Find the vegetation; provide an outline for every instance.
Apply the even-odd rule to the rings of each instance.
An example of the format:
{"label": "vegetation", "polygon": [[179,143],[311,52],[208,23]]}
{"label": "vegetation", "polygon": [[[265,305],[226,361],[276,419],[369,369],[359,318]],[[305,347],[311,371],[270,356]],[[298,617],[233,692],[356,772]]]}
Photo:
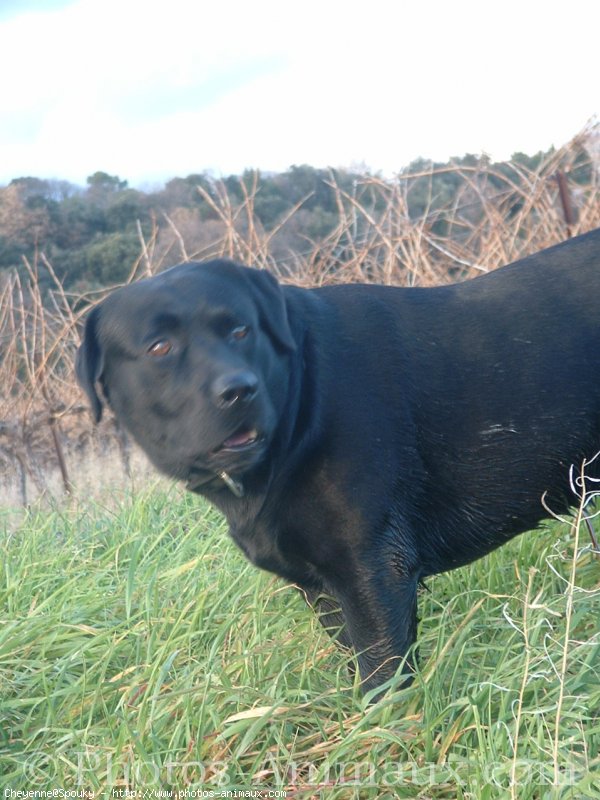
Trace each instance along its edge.
{"label": "vegetation", "polygon": [[[334,236],[343,217],[352,225],[344,239],[350,235],[354,245],[367,240],[374,220],[384,222],[391,202],[401,206],[403,226],[421,226],[426,221],[430,235],[450,238],[463,246],[470,239],[470,232],[488,216],[491,205],[500,217],[517,220],[526,213],[532,196],[547,192],[558,204],[557,173],[568,176],[575,216],[582,204],[581,196],[597,178],[598,163],[594,161],[600,129],[594,124],[561,150],[528,156],[516,153],[509,163],[491,163],[488,158],[467,155],[442,165],[421,159],[408,166],[394,180],[342,170],[316,169],[306,165],[293,166],[285,173],[272,175],[250,172],[218,181],[203,173],[171,180],[161,189],[145,192],[128,187],[127,181],[100,171],[88,177],[85,189],[62,181],[20,176],[0,190],[0,270],[21,268],[24,257],[32,264],[42,252],[67,290],[111,285],[126,280],[147,242],[151,242],[155,264],[171,263],[182,258],[215,255],[233,227],[238,235],[247,235],[251,229],[269,243],[269,256],[281,266],[294,273],[298,262],[314,250],[315,244]],[[339,241],[341,256],[351,243]],[[46,271],[40,271],[41,280],[49,280]]]}
{"label": "vegetation", "polygon": [[[108,415],[94,434],[74,379],[73,360],[81,314],[115,283],[127,281],[187,258],[223,255],[275,271],[281,279],[312,285],[339,280],[425,285],[467,278],[600,225],[600,184],[597,124],[558,151],[496,164],[469,156],[447,166],[418,162],[394,179],[297,167],[278,177],[252,174],[215,181],[203,174],[175,180],[153,194],[132,190],[119,178],[96,172],[85,189],[31,178],[18,179],[0,191],[0,472],[4,482],[17,481],[24,512],[3,511],[0,526],[0,788],[6,791],[84,790],[98,797],[116,797],[133,788],[176,793],[197,788],[287,791],[287,797],[473,799],[600,798],[599,563],[588,544],[580,516],[515,541],[473,565],[433,579],[421,596],[420,670],[410,688],[393,681],[386,696],[371,706],[348,672],[349,657],[331,642],[295,590],[250,566],[228,540],[222,520],[199,499],[159,485],[137,495],[99,493],[99,501],[68,499],[31,507],[31,495],[47,492],[53,464],[59,466],[65,491],[78,482],[75,456],[84,457],[96,442],[111,471],[120,452],[124,475],[130,472],[129,449]],[[568,186],[566,206],[557,178]]]}
{"label": "vegetation", "polygon": [[62,788],[93,791],[95,797],[112,797],[117,790],[151,789],[175,793],[187,789],[287,790],[287,798],[513,798],[600,798],[600,658],[598,565],[578,524],[554,523],[546,530],[524,536],[473,565],[430,580],[420,599],[420,669],[411,687],[396,685],[374,706],[361,695],[347,668],[349,659],[325,634],[297,591],[248,564],[227,537],[223,521],[200,499],[155,486],[135,497],[120,495],[101,503],[74,503],[49,511],[30,510],[18,524],[0,534],[0,689],[0,785],[15,790]]}
{"label": "vegetation", "polygon": [[[252,174],[215,181],[201,174],[171,181],[162,191],[145,194],[128,188],[126,182],[101,172],[90,177],[85,191],[60,182],[18,179],[0,191],[0,492],[10,483],[10,497],[24,504],[53,485],[49,478],[58,470],[63,488],[68,491],[77,479],[74,461],[93,439],[84,403],[75,382],[73,365],[81,315],[113,285],[156,272],[180,260],[225,256],[272,271],[283,280],[309,285],[355,280],[404,285],[429,285],[470,278],[600,225],[600,126],[595,123],[559,150],[529,158],[519,154],[508,164],[491,164],[485,158],[465,157],[450,165],[414,164],[394,180],[296,166],[280,176]],[[121,447],[125,475],[130,472],[127,448],[108,415],[99,433]]]}

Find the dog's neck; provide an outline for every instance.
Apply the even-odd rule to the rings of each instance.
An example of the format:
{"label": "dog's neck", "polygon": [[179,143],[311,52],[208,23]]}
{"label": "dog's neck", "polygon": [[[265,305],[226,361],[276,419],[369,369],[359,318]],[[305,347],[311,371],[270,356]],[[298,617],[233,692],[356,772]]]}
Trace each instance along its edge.
{"label": "dog's neck", "polygon": [[242,498],[244,495],[244,487],[240,480],[233,479],[226,471],[222,471],[217,474],[223,481],[227,487],[233,494],[236,498]]}

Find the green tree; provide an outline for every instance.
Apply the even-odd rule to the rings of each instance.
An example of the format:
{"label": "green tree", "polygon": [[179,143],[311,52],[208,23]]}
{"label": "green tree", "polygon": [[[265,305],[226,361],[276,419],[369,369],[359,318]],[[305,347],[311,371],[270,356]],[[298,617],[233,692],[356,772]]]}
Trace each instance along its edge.
{"label": "green tree", "polygon": [[127,180],[122,180],[117,176],[112,176],[103,171],[98,171],[87,178],[86,182],[88,186],[86,194],[87,199],[92,203],[102,208],[106,208],[117,193],[124,191],[128,186]]}
{"label": "green tree", "polygon": [[132,232],[118,232],[101,236],[79,251],[79,259],[82,269],[77,271],[77,275],[66,275],[70,279],[86,279],[91,285],[109,285],[118,283],[126,279],[140,254],[140,243],[136,234]]}

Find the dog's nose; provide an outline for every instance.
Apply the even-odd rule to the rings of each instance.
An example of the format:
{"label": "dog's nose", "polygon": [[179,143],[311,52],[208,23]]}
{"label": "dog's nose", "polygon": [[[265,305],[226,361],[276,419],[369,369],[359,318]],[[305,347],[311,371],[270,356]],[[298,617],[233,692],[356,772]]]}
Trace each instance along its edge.
{"label": "dog's nose", "polygon": [[258,379],[255,374],[249,371],[244,370],[235,372],[223,374],[216,378],[211,387],[213,399],[218,406],[222,408],[228,408],[239,402],[247,402],[255,396],[258,388]]}

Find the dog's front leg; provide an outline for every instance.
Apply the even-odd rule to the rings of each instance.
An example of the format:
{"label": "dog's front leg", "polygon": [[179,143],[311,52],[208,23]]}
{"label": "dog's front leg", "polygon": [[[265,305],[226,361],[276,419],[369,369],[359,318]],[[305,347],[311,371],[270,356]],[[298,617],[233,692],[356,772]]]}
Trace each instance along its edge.
{"label": "dog's front leg", "polygon": [[318,589],[302,587],[301,590],[308,604],[315,612],[320,623],[331,637],[344,648],[352,649],[353,645],[349,635],[341,608],[341,603],[332,595],[331,591],[327,591],[323,588]]}
{"label": "dog's front leg", "polygon": [[404,672],[411,673],[412,666],[407,654],[416,638],[417,628],[417,601],[418,571],[401,566],[402,560],[397,558],[375,563],[370,558],[357,567],[353,575],[337,582],[335,593],[339,599],[348,637],[357,655],[359,669],[365,691],[378,687],[394,675],[402,663]]}

